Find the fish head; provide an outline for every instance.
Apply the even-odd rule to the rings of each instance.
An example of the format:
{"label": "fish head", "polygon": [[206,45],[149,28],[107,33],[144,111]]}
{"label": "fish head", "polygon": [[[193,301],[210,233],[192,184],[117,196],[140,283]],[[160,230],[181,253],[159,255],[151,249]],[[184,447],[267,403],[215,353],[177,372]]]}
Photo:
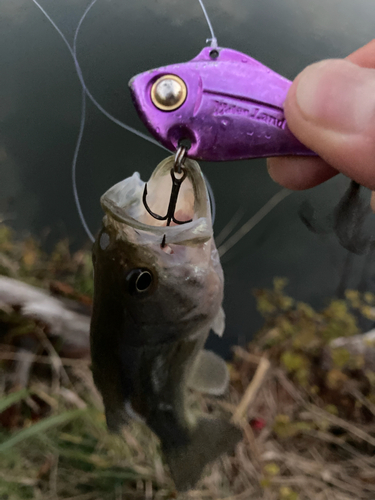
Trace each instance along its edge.
{"label": "fish head", "polygon": [[[112,187],[101,198],[102,206],[106,214],[101,231],[94,245],[93,257],[95,282],[94,315],[104,307],[107,312],[102,316],[110,317],[115,329],[121,328],[128,344],[156,344],[191,335],[203,328],[207,329],[219,311],[223,295],[223,276],[216,248],[214,243],[209,200],[203,176],[197,163],[186,158],[184,166],[187,176],[181,186],[175,213],[178,220],[192,220],[186,224],[165,226],[165,222],[154,219],[146,210],[142,201],[144,185],[137,173]],[[148,204],[154,212],[164,214],[167,208],[171,186],[170,171],[173,167],[174,157],[169,157],[157,167],[148,183]]]}
{"label": "fish head", "polygon": [[203,160],[222,161],[295,154],[313,155],[313,153],[300,143],[287,127],[283,106],[291,82],[254,59],[243,53],[227,48],[217,48],[213,49],[206,47],[190,62],[174,64],[145,72],[135,76],[130,80],[129,85],[134,103],[140,117],[151,133],[168,149],[175,151],[183,140],[190,144],[189,157]]}

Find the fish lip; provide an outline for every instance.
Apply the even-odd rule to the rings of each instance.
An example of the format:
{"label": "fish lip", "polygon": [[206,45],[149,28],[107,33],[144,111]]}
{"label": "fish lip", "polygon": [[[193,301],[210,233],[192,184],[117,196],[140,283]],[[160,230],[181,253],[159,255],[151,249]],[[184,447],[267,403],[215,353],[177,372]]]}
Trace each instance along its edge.
{"label": "fish lip", "polygon": [[[168,243],[185,244],[199,244],[209,240],[213,235],[209,197],[203,175],[198,164],[193,160],[186,158],[185,163],[186,172],[192,183],[195,197],[195,204],[194,208],[198,218],[190,222],[181,225],[171,226],[155,226],[144,223],[131,216],[128,212],[131,208],[133,204],[142,202],[142,196],[145,183],[140,178],[139,173],[135,173],[132,177],[126,179],[118,183],[113,186],[103,194],[100,200],[102,207],[107,216],[117,222],[133,228],[137,234],[137,232],[147,233],[154,236],[159,242],[165,235]],[[175,157],[171,156],[161,162],[154,171],[151,178],[157,175],[162,171],[169,170],[174,163]],[[120,198],[125,200],[125,204],[120,203]]]}

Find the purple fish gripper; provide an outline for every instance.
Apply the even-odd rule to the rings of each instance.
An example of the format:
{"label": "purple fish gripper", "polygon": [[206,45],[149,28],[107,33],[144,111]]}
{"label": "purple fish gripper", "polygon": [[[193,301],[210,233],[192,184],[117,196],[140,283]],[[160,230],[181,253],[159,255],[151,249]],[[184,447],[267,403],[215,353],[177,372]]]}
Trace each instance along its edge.
{"label": "purple fish gripper", "polygon": [[[292,155],[316,155],[306,147],[289,131],[284,114],[283,105],[291,82],[254,59],[245,54],[226,48],[213,49],[206,47],[195,58],[188,62],[170,65],[142,73],[132,78],[129,84],[135,106],[142,120],[153,136],[164,146],[172,151],[177,149],[181,140],[187,140],[192,143],[187,155],[191,158],[210,161],[225,161],[264,157]],[[154,83],[166,75],[173,75],[181,79],[186,87],[186,97],[182,105],[174,110],[162,110],[155,105],[151,95]]]}

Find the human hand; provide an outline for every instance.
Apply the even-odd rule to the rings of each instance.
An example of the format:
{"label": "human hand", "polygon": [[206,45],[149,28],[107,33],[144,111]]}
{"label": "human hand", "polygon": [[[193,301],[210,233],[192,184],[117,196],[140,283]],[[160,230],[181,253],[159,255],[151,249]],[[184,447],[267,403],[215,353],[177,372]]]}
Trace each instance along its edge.
{"label": "human hand", "polygon": [[271,176],[275,181],[288,188],[296,190],[311,188],[329,179],[340,172],[370,189],[375,190],[375,39],[344,59],[326,60],[313,64],[302,71],[294,81],[289,91],[284,105],[286,120],[291,131],[301,142],[318,154],[320,158],[306,157],[282,157],[268,159],[268,169]]}

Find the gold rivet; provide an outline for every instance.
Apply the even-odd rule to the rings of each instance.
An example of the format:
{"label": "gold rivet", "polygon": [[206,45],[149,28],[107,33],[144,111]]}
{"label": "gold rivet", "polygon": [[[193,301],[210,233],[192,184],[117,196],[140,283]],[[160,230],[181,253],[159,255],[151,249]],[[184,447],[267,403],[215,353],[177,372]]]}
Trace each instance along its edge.
{"label": "gold rivet", "polygon": [[159,109],[165,111],[172,111],[180,107],[185,101],[187,94],[187,88],[185,82],[180,78],[175,75],[170,74],[160,77],[153,85],[151,91],[151,98],[154,105]]}

